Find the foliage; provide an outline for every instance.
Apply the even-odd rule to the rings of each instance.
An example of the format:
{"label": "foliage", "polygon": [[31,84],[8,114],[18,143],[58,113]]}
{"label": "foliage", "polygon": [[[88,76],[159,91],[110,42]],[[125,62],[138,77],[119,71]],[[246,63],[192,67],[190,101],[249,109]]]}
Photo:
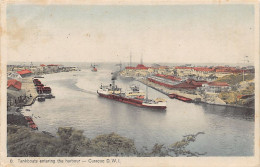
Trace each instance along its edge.
{"label": "foliage", "polygon": [[139,156],[143,157],[148,156],[173,156],[172,152],[177,156],[183,155],[192,156],[197,156],[201,154],[185,150],[185,147],[191,142],[195,142],[197,134],[203,134],[200,132],[195,135],[190,135],[184,136],[183,140],[175,143],[169,147],[169,148],[161,144],[156,143],[150,152],[148,149],[137,151],[133,140],[121,136],[115,133],[100,135],[93,139],[89,139],[83,135],[83,131],[79,130],[69,127],[59,127],[56,137],[49,135],[51,134],[34,131],[26,127],[20,126],[16,126],[12,125],[7,127],[7,131],[8,135],[7,142],[8,156],[19,157],[47,157],[64,156],[68,157],[79,156]]}
{"label": "foliage", "polygon": [[187,147],[190,143],[191,142],[195,142],[196,138],[199,134],[206,134],[203,132],[199,132],[196,134],[195,135],[191,134],[184,136],[184,138],[180,141],[176,142],[170,146],[169,150],[174,152],[176,156],[184,155],[189,156],[195,156],[204,155],[207,153],[205,152],[206,153],[191,152],[190,150],[186,150],[186,145]]}
{"label": "foliage", "polygon": [[[243,82],[243,75],[241,74],[230,74],[232,75],[227,75],[223,77],[217,79],[218,82],[225,82],[231,85],[234,85],[239,84],[242,80]],[[254,78],[254,74],[247,74],[244,76],[244,80],[246,81],[253,80]]]}
{"label": "foliage", "polygon": [[83,135],[83,131],[70,128],[59,128],[57,133],[58,137],[54,137],[47,134],[42,133],[30,130],[29,128],[20,126],[8,126],[8,139],[7,137],[8,145],[8,154],[15,157],[28,156],[32,157],[45,156],[109,156],[130,156],[136,154],[136,149],[132,140],[125,138],[113,133],[106,135],[101,135],[91,140],[87,138]]}
{"label": "foliage", "polygon": [[222,92],[219,94],[219,98],[220,98],[225,102],[228,104],[237,104],[238,98],[237,100],[237,96],[240,94],[237,92],[231,91],[229,92]]}

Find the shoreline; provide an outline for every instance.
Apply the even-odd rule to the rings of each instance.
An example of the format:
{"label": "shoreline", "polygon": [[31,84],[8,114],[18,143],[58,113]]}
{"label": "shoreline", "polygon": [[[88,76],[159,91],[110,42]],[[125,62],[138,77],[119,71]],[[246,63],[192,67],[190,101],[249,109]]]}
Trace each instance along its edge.
{"label": "shoreline", "polygon": [[[205,104],[219,106],[229,107],[240,108],[251,109],[255,110],[255,108],[253,107],[240,106],[240,105],[225,104],[209,103],[205,101],[195,102],[194,99],[196,98],[191,98],[195,96],[191,95],[193,96],[189,96],[192,94],[186,94],[188,93],[181,92],[181,95],[185,95],[184,96],[192,99],[192,102],[189,103],[201,104]],[[172,90],[170,90],[168,91],[170,92],[164,91],[163,90],[167,88],[160,88],[162,89],[158,88],[161,86],[158,86],[156,87],[151,84],[147,83],[150,81],[144,81],[144,79],[134,79],[137,81],[153,89],[158,91],[159,92],[168,96],[171,92],[170,91],[174,92],[174,93],[180,95],[177,93],[181,91],[174,90],[176,91]]]}

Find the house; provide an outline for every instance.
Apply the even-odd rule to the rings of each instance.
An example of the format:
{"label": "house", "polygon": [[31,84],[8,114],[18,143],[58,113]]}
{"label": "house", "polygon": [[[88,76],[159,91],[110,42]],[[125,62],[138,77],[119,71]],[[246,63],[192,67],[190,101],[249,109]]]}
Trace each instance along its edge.
{"label": "house", "polygon": [[7,85],[7,89],[14,90],[18,91],[21,90],[22,83],[14,79],[10,79],[12,80],[8,80]]}
{"label": "house", "polygon": [[203,84],[202,85],[201,90],[205,90],[203,91],[213,93],[218,93],[226,91],[230,91],[231,89],[231,87],[225,82],[211,82]]}
{"label": "house", "polygon": [[31,76],[32,72],[30,70],[24,69],[26,70],[17,71],[17,73],[21,75],[22,78]]}
{"label": "house", "polygon": [[23,79],[22,78],[20,74],[13,72],[8,72],[7,75],[8,80],[14,79],[19,80]]}

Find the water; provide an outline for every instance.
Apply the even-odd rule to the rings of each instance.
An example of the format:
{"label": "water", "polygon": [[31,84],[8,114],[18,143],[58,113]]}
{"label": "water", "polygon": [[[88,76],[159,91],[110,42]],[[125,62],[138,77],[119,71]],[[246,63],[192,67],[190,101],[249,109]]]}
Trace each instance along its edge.
{"label": "water", "polygon": [[[249,109],[245,109],[202,104],[185,103],[174,99],[170,99],[166,96],[150,88],[148,90],[150,99],[160,97],[167,99],[167,111],[161,111],[142,108],[99,97],[96,92],[101,83],[109,85],[112,71],[110,68],[99,67],[99,71],[95,73],[88,69],[76,72],[60,73],[44,75],[45,78],[40,79],[44,84],[51,87],[56,98],[54,99],[48,99],[44,102],[36,102],[31,106],[25,107],[23,111],[25,115],[33,115],[35,123],[39,126],[39,131],[47,131],[56,134],[58,127],[75,127],[73,128],[84,130],[84,135],[89,138],[93,138],[98,135],[116,132],[122,136],[134,139],[136,145],[138,149],[144,146],[151,148],[155,143],[164,144],[167,146],[177,141],[181,140],[183,135],[192,134],[199,132],[205,132],[205,135],[199,135],[194,143],[191,143],[187,148],[194,152],[196,151],[202,153],[207,152],[206,156],[252,156],[254,153],[254,111]],[[145,90],[145,86],[137,81],[123,81],[118,79],[116,84],[124,89],[129,87],[132,84],[138,84],[141,89]],[[24,111],[29,108],[32,111]]]}

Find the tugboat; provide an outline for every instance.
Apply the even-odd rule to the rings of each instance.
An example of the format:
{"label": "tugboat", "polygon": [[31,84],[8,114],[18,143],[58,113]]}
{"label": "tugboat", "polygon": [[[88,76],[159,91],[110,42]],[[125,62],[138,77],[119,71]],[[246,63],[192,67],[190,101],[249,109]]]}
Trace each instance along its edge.
{"label": "tugboat", "polygon": [[115,77],[112,77],[112,84],[111,84],[107,86],[103,86],[102,83],[100,87],[97,91],[97,92],[99,95],[99,96],[114,100],[125,103],[134,105],[140,107],[150,108],[159,109],[166,109],[166,100],[158,98],[154,100],[150,99],[148,99],[148,90],[146,90],[146,98],[144,98],[143,93],[145,92],[140,91],[138,87],[138,90],[137,87],[132,87],[131,90],[133,91],[128,91],[127,93],[123,92],[121,88],[117,87],[117,85],[115,85]]}

